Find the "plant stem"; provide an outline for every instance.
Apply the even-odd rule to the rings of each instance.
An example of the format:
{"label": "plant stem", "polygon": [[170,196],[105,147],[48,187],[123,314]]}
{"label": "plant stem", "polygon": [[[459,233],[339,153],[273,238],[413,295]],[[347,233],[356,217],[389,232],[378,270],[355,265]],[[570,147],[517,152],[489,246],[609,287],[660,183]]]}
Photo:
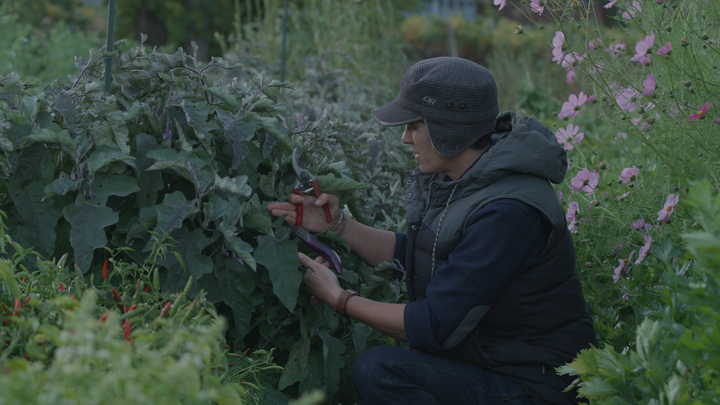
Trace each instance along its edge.
{"label": "plant stem", "polygon": [[[113,52],[114,34],[114,27],[116,10],[115,6],[116,0],[109,0],[108,13],[107,43],[107,52]],[[108,96],[111,92],[112,76],[112,57],[107,57],[105,63],[105,91]]]}

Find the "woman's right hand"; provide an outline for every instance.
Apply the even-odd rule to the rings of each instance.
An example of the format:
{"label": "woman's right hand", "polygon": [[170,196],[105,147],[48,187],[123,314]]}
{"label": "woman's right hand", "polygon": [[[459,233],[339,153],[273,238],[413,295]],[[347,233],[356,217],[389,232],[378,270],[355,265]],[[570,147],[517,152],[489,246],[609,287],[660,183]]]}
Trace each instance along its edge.
{"label": "woman's right hand", "polygon": [[[286,221],[294,225],[296,224],[297,212],[297,205],[303,204],[303,215],[302,228],[312,232],[320,232],[331,231],[340,216],[339,198],[335,195],[322,193],[319,197],[307,195],[298,195],[292,194],[288,196],[288,202],[277,202],[268,204],[267,208],[273,215],[278,217],[287,214]],[[327,221],[326,215],[323,207],[326,203],[330,209],[332,218],[332,222]]]}

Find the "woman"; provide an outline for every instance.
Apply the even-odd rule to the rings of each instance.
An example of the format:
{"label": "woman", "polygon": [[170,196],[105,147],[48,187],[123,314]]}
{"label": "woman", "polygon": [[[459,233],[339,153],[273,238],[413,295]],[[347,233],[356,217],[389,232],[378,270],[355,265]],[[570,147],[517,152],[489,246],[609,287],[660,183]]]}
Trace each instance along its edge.
{"label": "woman", "polygon": [[[562,182],[567,168],[566,153],[551,131],[535,119],[508,112],[498,115],[497,90],[493,77],[485,68],[464,59],[444,57],[421,61],[411,67],[403,77],[397,99],[371,113],[377,123],[387,126],[405,125],[402,142],[411,146],[420,167],[405,179],[408,233],[394,233],[367,227],[341,214],[336,196],[289,196],[287,203],[274,203],[267,206],[274,216],[288,215],[287,220],[294,223],[296,203],[305,206],[303,227],[314,232],[334,230],[349,241],[354,253],[371,265],[398,260],[405,269],[409,304],[378,303],[342,289],[332,271],[301,253],[298,260],[307,268],[303,281],[315,298],[387,335],[408,342],[412,350],[387,346],[371,348],[356,361],[353,374],[357,393],[365,404],[508,404],[577,404],[576,391],[563,392],[572,380],[557,375],[554,369],[572,360],[580,350],[596,343],[592,320],[588,314],[575,265],[573,240],[565,224],[565,214],[550,183]],[[327,222],[321,206],[329,204],[334,222]]]}

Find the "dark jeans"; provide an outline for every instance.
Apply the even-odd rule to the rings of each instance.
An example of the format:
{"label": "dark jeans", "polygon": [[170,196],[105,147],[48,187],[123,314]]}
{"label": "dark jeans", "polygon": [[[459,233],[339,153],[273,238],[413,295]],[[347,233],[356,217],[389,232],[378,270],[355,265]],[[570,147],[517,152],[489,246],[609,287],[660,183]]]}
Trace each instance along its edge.
{"label": "dark jeans", "polygon": [[356,393],[361,399],[364,405],[377,405],[381,404],[406,405],[438,404],[451,405],[491,405],[495,404],[510,405],[541,405],[546,403],[533,398],[518,384],[497,374],[486,371],[473,366],[434,356],[425,353],[392,346],[377,346],[360,355],[354,366],[353,377]]}

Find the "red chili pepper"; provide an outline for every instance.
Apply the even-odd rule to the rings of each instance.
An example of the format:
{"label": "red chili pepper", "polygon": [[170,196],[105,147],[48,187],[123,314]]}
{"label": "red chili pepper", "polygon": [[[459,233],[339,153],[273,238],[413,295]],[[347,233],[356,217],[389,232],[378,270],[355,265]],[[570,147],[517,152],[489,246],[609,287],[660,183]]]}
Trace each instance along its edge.
{"label": "red chili pepper", "polygon": [[23,282],[27,280],[27,278],[26,277],[22,277],[22,279],[21,279]]}
{"label": "red chili pepper", "polygon": [[115,288],[112,288],[112,294],[117,306],[121,313],[125,312],[122,304],[122,299],[118,292]]}
{"label": "red chili pepper", "polygon": [[13,312],[13,316],[19,316],[19,312],[16,311],[20,309],[21,309],[21,302],[19,298],[15,298],[15,304],[14,306],[15,312]]}
{"label": "red chili pepper", "polygon": [[109,311],[107,311],[100,317],[99,322],[102,323],[106,321],[109,314]]}
{"label": "red chili pepper", "polygon": [[26,298],[24,302],[26,304],[28,304],[31,298],[31,296],[30,296],[26,297]]}
{"label": "red chili pepper", "polygon": [[132,306],[127,308],[126,311],[126,313],[130,312],[136,309],[137,309],[137,304],[133,304]]}
{"label": "red chili pepper", "polygon": [[145,293],[149,293],[150,289],[150,286],[148,285],[145,290]]}
{"label": "red chili pepper", "polygon": [[132,340],[130,334],[131,330],[131,326],[129,320],[130,319],[125,319],[124,324],[124,336],[126,341],[128,342],[132,342]]}
{"label": "red chili pepper", "polygon": [[166,318],[172,306],[172,302],[167,302],[164,306],[159,315],[159,318]]}
{"label": "red chili pepper", "polygon": [[103,270],[103,280],[107,280],[108,276],[108,261],[106,260],[104,261]]}
{"label": "red chili pepper", "polygon": [[24,358],[28,361],[30,361],[29,355],[26,353],[24,356]]}
{"label": "red chili pepper", "polygon": [[72,294],[71,297],[71,299],[75,300],[76,299],[76,295],[74,294]]}
{"label": "red chili pepper", "polygon": [[65,287],[62,282],[59,284],[59,288],[60,292],[63,292],[65,289]]}

